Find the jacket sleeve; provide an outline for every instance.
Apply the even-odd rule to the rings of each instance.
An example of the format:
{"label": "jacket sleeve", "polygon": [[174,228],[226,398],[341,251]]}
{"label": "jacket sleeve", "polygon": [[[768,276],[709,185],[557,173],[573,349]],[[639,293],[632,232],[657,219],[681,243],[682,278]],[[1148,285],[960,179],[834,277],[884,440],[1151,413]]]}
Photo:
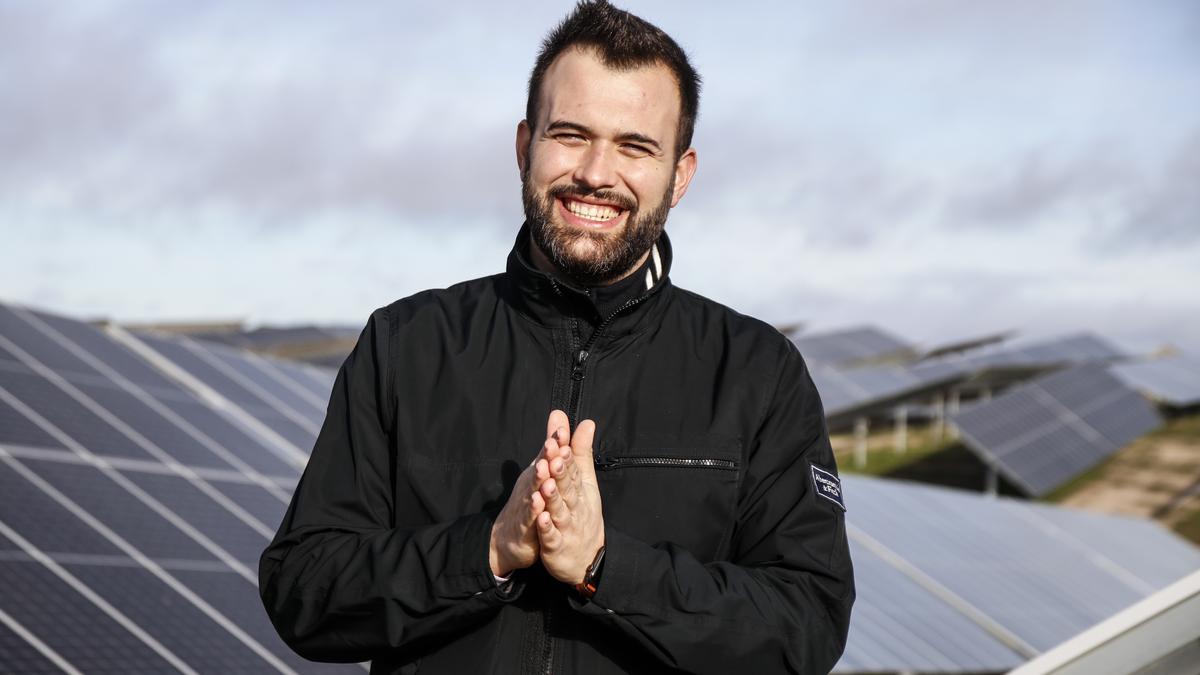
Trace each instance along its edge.
{"label": "jacket sleeve", "polygon": [[388,359],[389,335],[388,309],[373,314],[354,349],[337,374],[325,420],[308,463],[277,534],[260,559],[260,594],[273,624],[285,642],[303,657],[316,660],[353,662],[371,659],[386,648],[392,657],[418,651],[424,643],[448,636],[486,618],[516,593],[498,588],[487,563],[493,513],[478,513],[416,529],[394,528],[392,479],[393,467],[389,440],[391,411]]}
{"label": "jacket sleeve", "polygon": [[602,579],[591,602],[572,601],[573,606],[635,639],[666,666],[696,673],[756,672],[829,673],[844,649],[855,592],[842,506],[826,494],[840,497],[840,487],[818,494],[812,466],[837,474],[818,394],[798,352],[789,341],[778,380],[756,437],[749,440],[744,475],[739,490],[737,519],[729,561],[702,563],[681,547],[668,543],[648,544],[606,526],[606,554]]}

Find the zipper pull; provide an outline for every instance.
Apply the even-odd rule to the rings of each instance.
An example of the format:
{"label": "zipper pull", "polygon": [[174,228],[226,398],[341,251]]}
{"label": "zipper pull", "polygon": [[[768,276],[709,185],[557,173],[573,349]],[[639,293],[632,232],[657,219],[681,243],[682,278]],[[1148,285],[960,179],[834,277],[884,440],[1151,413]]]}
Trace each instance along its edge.
{"label": "zipper pull", "polygon": [[616,467],[619,463],[619,458],[603,456],[594,456],[594,467],[600,470],[607,470]]}
{"label": "zipper pull", "polygon": [[576,381],[580,381],[584,379],[584,367],[586,360],[589,356],[589,352],[585,350],[580,350],[577,355],[575,363],[573,367],[572,375],[572,379]]}

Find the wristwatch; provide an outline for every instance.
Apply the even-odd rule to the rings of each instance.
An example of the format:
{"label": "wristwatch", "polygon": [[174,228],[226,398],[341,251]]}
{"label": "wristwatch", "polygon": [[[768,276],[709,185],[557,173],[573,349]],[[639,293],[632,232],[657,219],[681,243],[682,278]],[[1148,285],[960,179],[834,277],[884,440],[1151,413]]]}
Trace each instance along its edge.
{"label": "wristwatch", "polygon": [[585,599],[589,599],[593,597],[597,591],[600,576],[605,553],[605,547],[601,546],[592,562],[587,569],[583,581],[575,585],[577,592]]}

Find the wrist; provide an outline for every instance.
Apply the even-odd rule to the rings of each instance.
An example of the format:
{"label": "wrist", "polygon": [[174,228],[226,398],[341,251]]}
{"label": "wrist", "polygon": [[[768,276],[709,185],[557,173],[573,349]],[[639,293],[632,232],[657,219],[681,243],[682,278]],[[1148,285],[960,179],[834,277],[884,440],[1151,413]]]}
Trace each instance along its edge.
{"label": "wrist", "polygon": [[488,561],[491,573],[496,577],[508,577],[514,570],[510,562],[504,559],[500,552],[500,548],[497,544],[496,531],[498,522],[493,524],[489,544],[489,557]]}
{"label": "wrist", "polygon": [[604,545],[601,545],[579,581],[575,584],[575,588],[578,594],[585,599],[590,599],[595,595],[598,589],[602,572],[606,549]]}

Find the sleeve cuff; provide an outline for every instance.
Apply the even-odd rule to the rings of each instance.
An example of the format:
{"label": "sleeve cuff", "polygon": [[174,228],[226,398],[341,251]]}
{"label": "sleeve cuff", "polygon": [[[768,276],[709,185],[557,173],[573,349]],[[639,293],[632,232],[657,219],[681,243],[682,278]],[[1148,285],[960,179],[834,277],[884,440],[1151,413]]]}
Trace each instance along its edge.
{"label": "sleeve cuff", "polygon": [[[609,613],[618,612],[629,609],[629,600],[636,592],[635,583],[638,577],[639,559],[641,551],[647,548],[646,544],[606,525],[604,571],[596,592],[590,602]],[[578,603],[586,605],[589,601],[578,599]]]}

